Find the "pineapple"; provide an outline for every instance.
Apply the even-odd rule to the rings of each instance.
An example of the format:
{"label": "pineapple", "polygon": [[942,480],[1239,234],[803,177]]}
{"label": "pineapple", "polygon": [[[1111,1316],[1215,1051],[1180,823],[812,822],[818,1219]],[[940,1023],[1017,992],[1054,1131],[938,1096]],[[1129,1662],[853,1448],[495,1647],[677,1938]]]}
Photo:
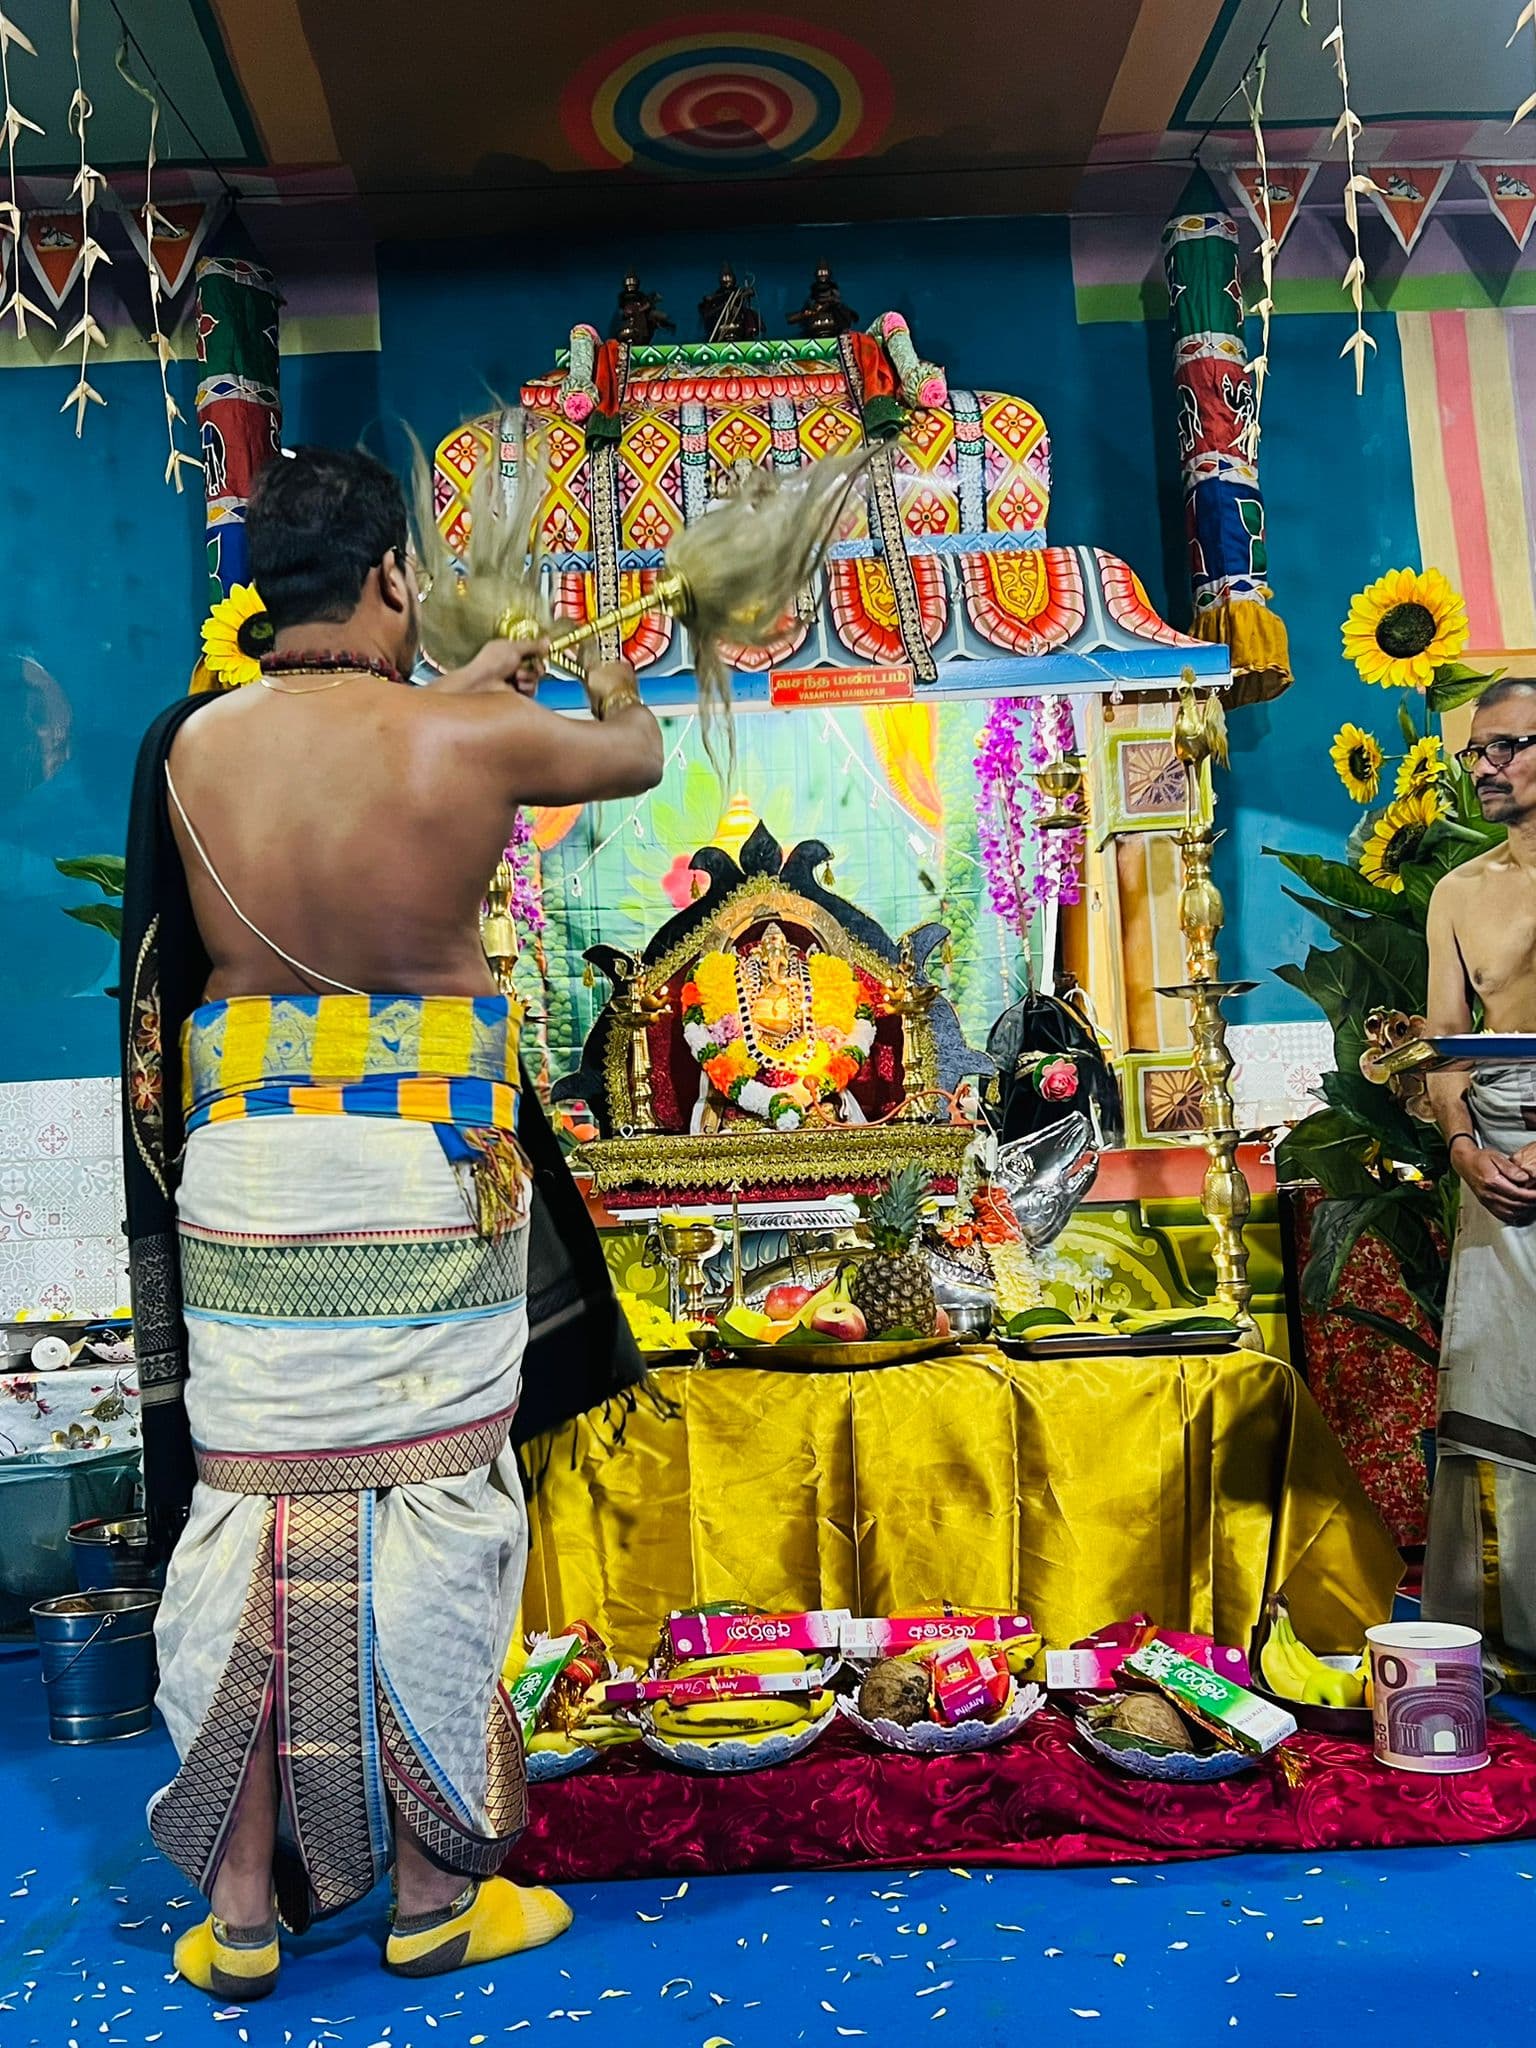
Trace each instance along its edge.
{"label": "pineapple", "polygon": [[915,1163],[896,1175],[886,1193],[860,1206],[874,1238],[874,1251],[857,1264],[848,1294],[865,1318],[872,1339],[895,1329],[911,1330],[923,1338],[936,1333],[937,1311],[929,1263],[917,1245],[921,1206],[930,1186],[929,1175]]}

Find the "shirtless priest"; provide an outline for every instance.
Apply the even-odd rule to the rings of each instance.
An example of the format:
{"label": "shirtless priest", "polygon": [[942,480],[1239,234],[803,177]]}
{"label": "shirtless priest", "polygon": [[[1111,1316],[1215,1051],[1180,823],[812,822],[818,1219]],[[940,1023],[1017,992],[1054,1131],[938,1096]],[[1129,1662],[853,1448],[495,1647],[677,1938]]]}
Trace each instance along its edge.
{"label": "shirtless priest", "polygon": [[[1536,1170],[1536,1065],[1487,1063],[1467,1074],[1447,1070],[1430,1077],[1431,1099],[1463,1188],[1442,1341],[1436,1473],[1423,1595],[1424,1617],[1482,1627],[1501,1636],[1513,1668],[1536,1666]],[[1510,679],[1492,685],[1478,701],[1469,746],[1458,757],[1475,783],[1485,819],[1508,826],[1507,842],[1455,869],[1436,886],[1428,915],[1430,1032],[1536,1033],[1536,684]],[[1480,1463],[1491,1469],[1499,1565],[1497,1618],[1484,1615]]]}
{"label": "shirtless priest", "polygon": [[590,719],[563,719],[532,701],[544,648],[499,642],[427,689],[404,686],[418,658],[418,594],[399,485],[365,454],[301,449],[265,470],[249,507],[250,570],[277,634],[258,687],[175,705],[146,737],[135,785],[124,914],[123,1005],[130,1253],[144,1405],[145,1481],[153,1528],[175,1542],[158,1623],[160,1701],[181,1765],[149,1810],[153,1840],[209,1898],[212,1914],[175,1945],[181,1975],[224,2001],[264,1996],[278,1978],[278,1934],[361,1898],[392,1868],[397,1889],[386,1963],[411,1976],[482,1962],[560,1935],[571,1915],[551,1892],[519,1890],[496,1874],[526,1815],[521,1745],[498,1678],[518,1612],[528,1537],[513,1443],[630,1388],[639,1373],[588,1221],[518,1061],[519,1005],[496,993],[478,939],[478,907],[520,804],[566,805],[645,792],[662,774],[661,735],[625,662],[589,670]]}

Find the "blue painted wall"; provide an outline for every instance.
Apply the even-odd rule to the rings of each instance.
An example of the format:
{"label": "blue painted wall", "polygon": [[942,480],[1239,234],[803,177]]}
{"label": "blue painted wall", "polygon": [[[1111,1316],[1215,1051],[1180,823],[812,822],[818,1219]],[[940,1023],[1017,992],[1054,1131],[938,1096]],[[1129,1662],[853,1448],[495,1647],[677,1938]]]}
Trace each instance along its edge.
{"label": "blue painted wall", "polygon": [[[1055,447],[1054,540],[1098,542],[1134,563],[1158,606],[1179,622],[1187,615],[1166,334],[1161,326],[1076,326],[1065,222],[949,221],[743,233],[728,249],[715,234],[581,242],[511,253],[501,244],[381,251],[382,355],[290,358],[283,364],[287,440],[374,440],[399,453],[402,418],[428,439],[545,365],[577,319],[605,320],[624,269],[635,264],[689,337],[696,303],[724,254],[753,271],[771,328],[800,303],[815,262],[828,259],[865,319],[892,305],[906,311],[923,352],[944,363],[956,383],[1019,391],[1044,409]],[[115,973],[106,941],[59,914],[79,893],[52,873],[54,853],[120,848],[134,744],[150,716],[185,687],[203,603],[199,500],[163,491],[158,391],[152,368],[118,366],[98,373],[108,409],[93,410],[82,445],[57,411],[71,380],[65,371],[0,375],[0,563],[0,875],[0,1080],[110,1072],[115,1061],[110,1012],[99,992]],[[1417,559],[1396,329],[1381,320],[1364,400],[1337,359],[1342,322],[1294,316],[1277,323],[1263,457],[1275,581],[1299,680],[1280,703],[1233,717],[1235,779],[1221,790],[1230,969],[1263,982],[1240,1012],[1246,1022],[1307,1015],[1306,1006],[1267,971],[1304,945],[1304,916],[1284,899],[1262,845],[1334,846],[1356,815],[1333,779],[1325,747],[1340,718],[1385,709],[1339,660],[1337,628],[1352,590],[1387,564]],[[41,783],[20,660],[25,653],[55,677],[70,717],[70,760]]]}

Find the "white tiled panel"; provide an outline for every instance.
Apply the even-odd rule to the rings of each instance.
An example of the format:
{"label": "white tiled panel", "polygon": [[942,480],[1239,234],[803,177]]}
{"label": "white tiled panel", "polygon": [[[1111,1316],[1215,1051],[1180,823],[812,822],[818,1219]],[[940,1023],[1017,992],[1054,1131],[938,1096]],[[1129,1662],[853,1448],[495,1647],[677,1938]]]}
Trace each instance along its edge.
{"label": "white tiled panel", "polygon": [[0,1083],[0,1318],[24,1311],[85,1316],[105,1315],[127,1301],[126,1246],[121,1233],[122,1205],[121,1140],[116,1080],[96,1078],[64,1081]]}
{"label": "white tiled panel", "polygon": [[1326,1020],[1228,1026],[1228,1043],[1236,1063],[1232,1081],[1238,1127],[1248,1132],[1298,1121],[1318,1106],[1315,1096],[1321,1074],[1333,1067],[1332,1034]]}

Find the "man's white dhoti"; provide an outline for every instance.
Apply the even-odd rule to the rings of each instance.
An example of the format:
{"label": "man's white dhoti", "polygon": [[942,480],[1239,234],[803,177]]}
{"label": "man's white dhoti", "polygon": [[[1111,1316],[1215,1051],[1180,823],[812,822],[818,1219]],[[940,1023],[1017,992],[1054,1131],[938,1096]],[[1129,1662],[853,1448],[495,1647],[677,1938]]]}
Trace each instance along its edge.
{"label": "man's white dhoti", "polygon": [[[1462,1191],[1442,1335],[1438,1399],[1437,1470],[1424,1584],[1425,1617],[1491,1627],[1510,1649],[1536,1659],[1536,1226],[1500,1223],[1467,1189]],[[1536,1141],[1536,1066],[1492,1065],[1476,1069],[1466,1097],[1480,1143],[1507,1156]],[[1497,1617],[1485,1614],[1481,1493],[1476,1460],[1491,1465],[1499,1563]]]}
{"label": "man's white dhoti", "polygon": [[285,1919],[335,1910],[364,1895],[392,1861],[390,1802],[447,1868],[483,1875],[496,1871],[526,1817],[521,1743],[498,1679],[519,1607],[527,1550],[526,1512],[508,1432],[518,1401],[526,1328],[526,1226],[482,1236],[469,1210],[465,1183],[430,1125],[372,1117],[283,1115],[209,1124],[190,1137],[178,1199],[180,1257],[190,1352],[186,1403],[200,1471],[189,1524],[172,1558],[159,1621],[160,1700],[182,1767],[149,1810],[155,1842],[205,1892],[212,1885],[254,1746],[270,1718],[275,1727],[285,1846],[278,1877]]}

